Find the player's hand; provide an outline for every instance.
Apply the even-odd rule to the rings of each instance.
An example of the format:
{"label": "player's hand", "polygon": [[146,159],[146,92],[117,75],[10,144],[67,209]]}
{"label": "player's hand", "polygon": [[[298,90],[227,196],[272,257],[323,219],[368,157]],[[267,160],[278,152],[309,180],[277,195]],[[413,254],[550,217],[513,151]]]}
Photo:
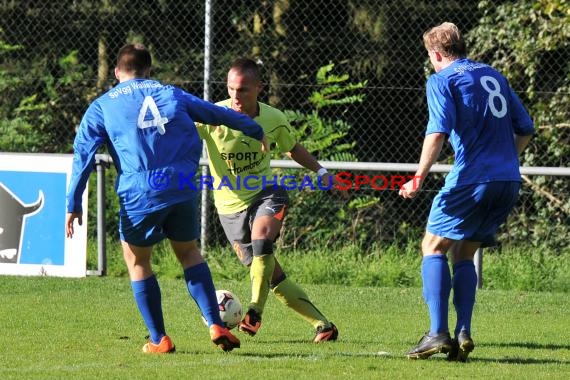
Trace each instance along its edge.
{"label": "player's hand", "polygon": [[73,212],[71,213],[67,213],[66,222],[66,237],[68,238],[72,238],[74,233],[74,223],[75,219],[78,219],[78,223],[81,227],[82,223],[82,213],[77,212]]}
{"label": "player's hand", "polygon": [[419,191],[421,187],[422,184],[418,179],[414,177],[413,179],[407,182],[400,188],[399,192],[399,196],[400,196],[406,199],[411,199],[415,197]]}
{"label": "player's hand", "polygon": [[269,153],[270,151],[270,146],[268,141],[265,135],[264,135],[262,139],[260,140],[261,142],[261,152],[264,153]]}

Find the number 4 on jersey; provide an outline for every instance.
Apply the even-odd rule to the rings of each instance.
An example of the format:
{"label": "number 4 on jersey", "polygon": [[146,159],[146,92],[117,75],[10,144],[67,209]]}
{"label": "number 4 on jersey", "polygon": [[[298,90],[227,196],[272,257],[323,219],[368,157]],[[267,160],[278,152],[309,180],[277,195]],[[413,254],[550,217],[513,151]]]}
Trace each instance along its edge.
{"label": "number 4 on jersey", "polygon": [[[157,106],[154,100],[151,96],[146,96],[139,112],[137,124],[139,128],[143,129],[151,127],[157,127],[159,133],[162,135],[166,132],[165,128],[165,124],[168,122],[168,118],[161,116]],[[153,118],[152,120],[145,120],[146,115],[149,109]]]}

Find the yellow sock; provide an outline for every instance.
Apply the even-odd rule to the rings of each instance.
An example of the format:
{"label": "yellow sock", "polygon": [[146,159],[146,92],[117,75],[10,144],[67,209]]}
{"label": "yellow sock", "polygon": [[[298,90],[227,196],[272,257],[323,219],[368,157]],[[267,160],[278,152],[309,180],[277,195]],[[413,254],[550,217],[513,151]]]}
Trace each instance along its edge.
{"label": "yellow sock", "polygon": [[269,291],[269,286],[275,265],[275,258],[273,254],[258,256],[254,256],[250,268],[250,276],[252,288],[251,302],[250,302],[249,307],[261,314],[263,312]]}
{"label": "yellow sock", "polygon": [[292,309],[304,319],[312,325],[315,329],[320,326],[329,325],[329,322],[326,318],[316,307],[310,300],[308,296],[302,288],[288,278],[287,278],[274,287],[272,290],[279,301],[288,307]]}

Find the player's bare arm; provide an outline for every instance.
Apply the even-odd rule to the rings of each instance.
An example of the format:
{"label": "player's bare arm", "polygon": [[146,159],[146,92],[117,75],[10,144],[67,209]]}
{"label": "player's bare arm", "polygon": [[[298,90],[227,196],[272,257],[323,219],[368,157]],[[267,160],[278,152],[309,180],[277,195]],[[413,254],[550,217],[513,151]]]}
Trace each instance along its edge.
{"label": "player's bare arm", "polygon": [[[317,173],[323,178],[323,184],[327,189],[331,184],[332,180],[332,185],[337,184],[336,178],[329,173],[318,163],[317,159],[300,144],[296,143],[294,147],[288,153],[287,151],[287,156],[295,161],[304,167]],[[335,186],[331,187],[336,191],[337,189],[344,198],[348,197],[348,190],[340,190]]]}
{"label": "player's bare arm", "polygon": [[318,162],[316,158],[304,147],[300,144],[296,143],[290,151],[286,153],[288,157],[292,159],[307,169],[316,172],[322,167]]}
{"label": "player's bare arm", "polygon": [[265,135],[264,135],[262,139],[260,140],[261,142],[261,152],[264,153],[269,153],[270,151],[270,146],[268,141]]}
{"label": "player's bare arm", "polygon": [[307,151],[305,147],[298,143],[297,142],[290,151],[286,153],[288,157],[292,159],[307,169],[319,173],[323,176],[323,186],[328,187],[330,183],[330,176],[323,167],[319,164],[317,160],[311,153]]}
{"label": "player's bare arm", "polygon": [[423,145],[418,169],[415,174],[414,178],[403,185],[399,192],[400,197],[411,199],[415,197],[422,186],[424,181],[432,166],[438,158],[441,151],[447,135],[443,133],[432,133],[425,137]]}
{"label": "player's bare arm", "polygon": [[515,145],[518,155],[520,156],[532,138],[533,135],[522,136],[520,135],[515,135]]}

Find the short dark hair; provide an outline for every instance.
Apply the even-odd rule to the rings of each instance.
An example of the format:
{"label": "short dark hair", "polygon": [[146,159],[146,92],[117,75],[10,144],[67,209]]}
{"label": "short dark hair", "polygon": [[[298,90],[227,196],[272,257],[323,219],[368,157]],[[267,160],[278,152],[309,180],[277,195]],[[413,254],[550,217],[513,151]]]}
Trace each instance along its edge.
{"label": "short dark hair", "polygon": [[234,60],[229,70],[236,70],[243,74],[247,74],[260,81],[262,80],[261,75],[261,71],[259,65],[253,60],[249,58],[241,57]]}
{"label": "short dark hair", "polygon": [[117,59],[117,67],[120,71],[133,73],[137,76],[145,76],[150,68],[152,63],[151,55],[144,45],[136,43],[137,44],[125,44],[119,51]]}

